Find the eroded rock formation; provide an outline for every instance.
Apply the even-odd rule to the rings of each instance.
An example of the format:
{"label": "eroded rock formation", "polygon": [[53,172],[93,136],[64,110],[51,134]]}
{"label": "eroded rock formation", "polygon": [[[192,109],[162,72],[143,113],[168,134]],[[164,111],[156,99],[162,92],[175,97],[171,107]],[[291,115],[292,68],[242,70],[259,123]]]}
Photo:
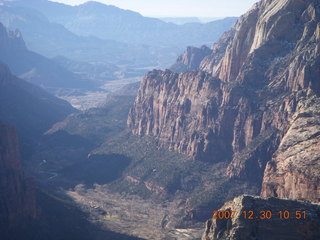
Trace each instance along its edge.
{"label": "eroded rock formation", "polygon": [[[320,206],[307,203],[303,203],[296,201],[273,198],[265,199],[257,197],[247,196],[240,196],[225,204],[219,211],[235,211],[235,218],[212,219],[207,221],[205,231],[202,236],[202,240],[241,240],[248,239],[271,240],[275,239],[290,240],[312,240],[320,238]],[[286,213],[283,211],[288,211],[289,215]]]}
{"label": "eroded rock formation", "polygon": [[272,161],[268,162],[264,175],[262,189],[262,196],[273,196],[275,197],[308,200],[316,202],[320,202],[320,120],[320,102],[318,98],[314,97],[310,97],[306,95],[307,100],[300,101],[297,107],[297,111],[292,118],[289,129],[284,136],[278,149],[274,155]]}
{"label": "eroded rock formation", "polygon": [[196,70],[200,67],[201,62],[204,58],[212,53],[211,49],[204,45],[200,48],[193,47],[189,46],[185,52],[180,56],[178,58],[175,64],[169,68],[173,71],[179,73],[189,71]]}

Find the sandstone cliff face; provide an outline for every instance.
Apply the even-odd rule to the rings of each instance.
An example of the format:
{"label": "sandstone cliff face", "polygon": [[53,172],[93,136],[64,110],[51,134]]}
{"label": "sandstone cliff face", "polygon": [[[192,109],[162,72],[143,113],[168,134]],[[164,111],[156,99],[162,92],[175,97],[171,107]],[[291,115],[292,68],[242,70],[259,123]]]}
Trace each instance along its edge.
{"label": "sandstone cliff face", "polygon": [[[128,117],[128,126],[134,134],[155,136],[161,146],[187,154],[201,160],[213,162],[231,160],[226,173],[230,178],[247,178],[261,181],[266,164],[272,157],[293,122],[292,120],[298,111],[305,111],[303,106],[299,107],[303,97],[318,99],[320,94],[320,9],[318,1],[296,0],[287,0],[281,1],[263,0],[258,3],[246,14],[239,19],[235,26],[214,45],[212,54],[203,58],[198,71],[177,74],[169,71],[151,71],[143,80],[137,97]],[[310,156],[306,153],[304,163],[316,161],[310,151]],[[317,101],[312,101],[312,108],[319,108]]]}
{"label": "sandstone cliff face", "polygon": [[[257,197],[247,196],[240,196],[231,201],[226,203],[219,211],[236,211],[236,217],[232,219],[212,219],[207,221],[205,231],[202,236],[202,240],[241,240],[248,239],[271,240],[275,239],[290,240],[299,240],[303,239],[308,240],[320,239],[320,206],[289,200],[284,200],[273,198],[265,199]],[[281,219],[279,211],[284,211],[289,209],[290,215],[290,219]],[[272,215],[270,219],[259,219],[264,216],[259,211],[271,211]],[[247,218],[244,218],[243,211],[253,211],[252,219],[248,219],[249,214],[247,214]],[[298,214],[306,210],[306,219],[303,214],[300,219],[294,219],[299,216],[296,211],[300,211]]]}
{"label": "sandstone cliff face", "polygon": [[24,224],[29,220],[34,219],[38,216],[38,212],[35,201],[35,192],[33,186],[29,180],[25,180],[21,168],[18,140],[14,129],[4,124],[0,123],[0,197],[0,231],[4,231],[11,228],[19,227]]}
{"label": "sandstone cliff face", "polygon": [[320,102],[318,98],[306,95],[304,100],[300,101],[297,107],[297,111],[292,118],[289,129],[284,136],[278,149],[274,155],[272,161],[268,162],[264,175],[261,196],[271,196],[283,198],[288,198],[305,200],[305,199],[316,202],[320,202],[320,120]]}
{"label": "sandstone cliff face", "polygon": [[169,68],[171,71],[179,73],[188,71],[197,70],[198,70],[199,67],[201,63],[204,58],[212,53],[211,49],[204,45],[200,48],[193,47],[189,46],[185,52],[180,56],[178,58],[175,64]]}
{"label": "sandstone cliff face", "polygon": [[[172,149],[197,157],[214,152],[214,145],[223,149],[223,142],[215,137],[213,133],[213,129],[207,129],[206,126],[214,124],[214,116],[218,117],[216,110],[218,104],[221,96],[221,90],[219,89],[220,79],[215,79],[210,75],[204,72],[187,72],[179,75],[170,71],[164,72],[155,70],[146,75],[142,82],[139,92],[133,107],[130,112],[128,122],[130,127],[135,134],[144,135],[144,134],[158,136],[160,145],[167,146]],[[202,137],[206,135],[206,140]],[[229,149],[225,149],[226,154]],[[207,152],[202,151],[205,148]]]}

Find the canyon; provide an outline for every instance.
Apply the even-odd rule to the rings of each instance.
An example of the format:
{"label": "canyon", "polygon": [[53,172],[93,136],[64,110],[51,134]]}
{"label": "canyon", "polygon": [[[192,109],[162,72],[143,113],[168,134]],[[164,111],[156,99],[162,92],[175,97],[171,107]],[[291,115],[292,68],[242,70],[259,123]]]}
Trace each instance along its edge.
{"label": "canyon", "polygon": [[[82,84],[83,77],[91,74],[100,84],[120,69],[112,63],[81,62],[61,56],[50,59],[29,51],[19,31],[10,31],[0,24],[0,45],[1,58],[6,64],[0,63],[0,120],[6,124],[0,124],[0,189],[3,196],[0,200],[0,227],[10,235],[20,224],[31,240],[40,228],[39,236],[48,239],[197,239],[209,240],[218,239],[319,239],[320,193],[320,7],[318,0],[260,0],[209,48],[189,46],[169,69],[149,71],[139,83],[135,72],[133,77],[123,75],[122,84],[116,80],[101,84],[101,101],[95,107],[78,111],[66,101],[53,96],[41,88],[51,89],[57,87],[61,93]],[[39,23],[52,27],[46,17],[52,21],[60,21],[58,29],[70,36],[87,41],[90,37],[70,35],[71,30],[83,35],[95,21],[88,19],[80,29],[81,18],[71,22],[66,10],[89,17],[98,9],[122,11],[99,3],[90,3],[72,7],[42,0],[31,10],[21,1],[13,1],[6,7],[1,6],[0,10],[11,16],[15,14],[23,16],[27,11],[33,19],[35,10],[46,16]],[[226,211],[271,211],[275,213],[289,209],[291,214],[306,210],[305,219],[282,219],[276,214],[269,219],[239,217],[226,219],[209,219],[213,210]],[[76,105],[82,105],[84,94],[73,89],[66,99]],[[140,23],[149,20],[130,11],[121,17],[133,17]],[[97,28],[89,29],[95,34],[104,34],[97,23]],[[119,61],[132,51],[125,51],[124,55],[112,60]],[[60,8],[65,10],[58,14],[51,10]],[[35,75],[29,74],[32,69],[40,70]],[[126,37],[119,27],[117,34]],[[34,36],[27,35],[28,45]],[[34,182],[28,180],[25,176],[33,176]],[[133,41],[142,41],[138,34]],[[96,101],[95,92],[89,92],[95,96],[89,101]],[[16,6],[24,8],[18,14]],[[24,59],[17,65],[17,57]],[[78,69],[85,69],[84,73],[79,74]],[[39,73],[40,78],[31,79]],[[33,29],[25,25],[24,30]],[[109,18],[99,13],[105,19]]]}
{"label": "canyon", "polygon": [[[267,207],[273,200],[269,197],[288,198],[298,201],[312,201],[316,210],[319,200],[319,171],[320,127],[319,122],[320,70],[320,11],[318,1],[296,1],[292,0],[280,1],[261,0],[239,19],[233,28],[224,34],[213,46],[211,54],[203,54],[199,65],[199,58],[190,70],[187,65],[193,62],[196,55],[201,49],[196,50],[189,49],[178,60],[174,66],[183,66],[182,71],[156,70],[148,73],[143,79],[133,106],[130,111],[127,123],[132,133],[139,136],[153,136],[156,140],[158,147],[186,154],[195,161],[215,164],[223,162],[227,166],[221,170],[226,177],[224,181],[257,183],[259,190],[254,193],[266,199],[261,199]],[[247,239],[241,232],[241,226],[253,225],[246,222],[236,223],[221,223],[217,222],[204,234],[203,239]],[[273,239],[273,235],[264,234],[262,225],[255,230],[257,239]],[[317,232],[316,235],[305,238],[297,234],[297,239],[317,239]],[[237,195],[234,191],[225,199],[230,201]],[[239,235],[230,234],[239,231]],[[289,235],[285,239],[291,239]]]}
{"label": "canyon", "polygon": [[[320,87],[319,82],[319,5],[314,1],[288,1],[279,2],[275,1],[261,1],[239,19],[233,29],[226,33],[214,46],[211,54],[203,58],[197,70],[187,72],[175,73],[168,70],[164,71],[155,70],[147,74],[143,80],[136,99],[128,117],[128,126],[134,134],[155,136],[159,146],[186,154],[196,160],[214,163],[223,161],[230,163],[225,174],[232,179],[247,179],[263,181],[263,196],[272,196],[289,197],[288,192],[294,199],[319,200],[317,170],[310,174],[308,169],[318,169],[319,127],[318,116]],[[290,176],[288,169],[299,165],[299,174],[293,170]],[[313,197],[306,197],[308,189],[316,190]],[[296,187],[300,178],[308,187]],[[302,155],[291,157],[292,151],[301,152]],[[298,139],[292,140],[301,132]]]}

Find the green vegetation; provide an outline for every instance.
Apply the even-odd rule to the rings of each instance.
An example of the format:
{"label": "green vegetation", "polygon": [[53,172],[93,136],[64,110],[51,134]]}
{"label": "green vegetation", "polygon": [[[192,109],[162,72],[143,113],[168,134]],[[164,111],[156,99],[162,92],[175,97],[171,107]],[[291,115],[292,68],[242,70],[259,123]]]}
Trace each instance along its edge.
{"label": "green vegetation", "polygon": [[73,135],[79,135],[97,144],[100,144],[106,140],[109,139],[118,134],[126,128],[126,122],[128,114],[133,102],[134,98],[133,96],[113,96],[103,107],[91,109],[78,113],[70,115],[67,119],[63,121],[63,125],[62,129]]}

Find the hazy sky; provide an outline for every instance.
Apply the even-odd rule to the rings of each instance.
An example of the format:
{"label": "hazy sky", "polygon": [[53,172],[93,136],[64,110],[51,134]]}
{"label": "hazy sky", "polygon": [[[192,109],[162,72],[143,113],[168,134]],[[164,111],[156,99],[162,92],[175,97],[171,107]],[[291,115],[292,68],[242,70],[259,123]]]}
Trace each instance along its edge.
{"label": "hazy sky", "polygon": [[[160,17],[183,17],[187,16],[206,17],[216,17],[235,16],[239,16],[247,11],[257,0],[95,0],[97,1],[116,6],[125,9],[129,9],[140,13],[145,16]],[[72,5],[82,4],[88,0],[55,0],[53,1],[61,2]]]}

